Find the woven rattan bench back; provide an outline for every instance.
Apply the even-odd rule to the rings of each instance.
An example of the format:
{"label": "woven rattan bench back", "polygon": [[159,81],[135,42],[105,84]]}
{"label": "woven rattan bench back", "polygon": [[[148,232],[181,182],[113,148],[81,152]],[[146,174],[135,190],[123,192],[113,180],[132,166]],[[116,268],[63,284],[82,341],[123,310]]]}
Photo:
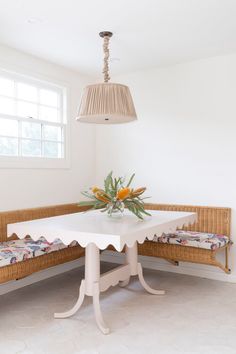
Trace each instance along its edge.
{"label": "woven rattan bench back", "polygon": [[66,204],[62,205],[50,206],[45,207],[26,209],[12,211],[0,212],[0,242],[7,241],[7,224],[25,221],[54,216],[72,213],[79,212],[85,210],[85,208],[78,207],[78,204]]}
{"label": "woven rattan bench back", "polygon": [[164,210],[175,211],[196,212],[198,215],[198,221],[194,224],[185,228],[185,229],[193,231],[198,231],[212,233],[221,234],[226,235],[230,237],[231,215],[231,208],[219,207],[196,206],[186,205],[180,205],[158,204],[146,204],[146,208],[150,210]]}
{"label": "woven rattan bench back", "polygon": [[[231,212],[231,208],[217,207],[194,206],[186,205],[153,204],[146,204],[146,208],[150,210],[164,210],[175,211],[196,212],[198,215],[198,221],[193,225],[187,227],[188,230],[222,234],[230,236]],[[12,223],[36,219],[84,211],[86,208],[77,207],[79,206],[75,203],[71,204],[67,204],[52,206],[19,210],[12,211],[0,212],[0,242],[6,241],[7,237],[7,224]]]}

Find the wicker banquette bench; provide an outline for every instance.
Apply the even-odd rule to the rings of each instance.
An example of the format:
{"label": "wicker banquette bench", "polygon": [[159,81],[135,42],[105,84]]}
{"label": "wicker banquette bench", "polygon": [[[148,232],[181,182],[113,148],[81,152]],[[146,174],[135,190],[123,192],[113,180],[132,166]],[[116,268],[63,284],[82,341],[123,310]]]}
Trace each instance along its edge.
{"label": "wicker banquette bench", "polygon": [[19,240],[16,235],[13,235],[9,238],[7,238],[7,224],[24,221],[60,215],[78,212],[86,210],[88,208],[80,207],[76,204],[67,204],[65,205],[61,205],[28,209],[23,210],[0,212],[0,283],[18,279],[25,277],[35,272],[73,260],[77,259],[84,256],[84,249],[78,245],[67,247],[60,242],[60,240],[56,240],[53,244],[49,244],[43,237],[37,242],[32,241],[28,236],[25,240]]}
{"label": "wicker banquette bench", "polygon": [[[177,266],[180,261],[185,262],[190,262],[216,266],[220,268],[225,272],[229,274],[231,271],[228,262],[229,249],[232,243],[230,239],[231,213],[231,208],[182,205],[152,204],[146,204],[146,209],[151,210],[181,211],[188,212],[196,212],[198,215],[198,221],[194,224],[186,227],[174,233],[155,237],[153,241],[146,241],[142,244],[138,245],[139,253],[140,255],[164,258]],[[225,252],[225,261],[223,265],[217,258],[217,255],[223,251]]]}
{"label": "wicker banquette bench", "polygon": [[[21,245],[22,240],[19,240],[15,234],[7,239],[7,224],[24,221],[48,217],[84,211],[89,208],[80,207],[76,204],[60,205],[13,211],[0,212],[0,283],[23,278],[35,272],[70,261],[77,259],[84,256],[84,249],[78,245],[74,245],[70,247],[63,246],[58,240],[51,246],[44,238],[35,243],[30,238],[26,238],[26,243]],[[139,245],[139,254],[142,255],[163,258],[177,265],[179,261],[191,262],[217,266],[224,270],[226,273],[230,273],[228,262],[228,253],[230,245],[230,226],[231,210],[228,208],[222,208],[176,205],[150,204],[146,204],[146,209],[153,210],[160,210],[197,212],[198,216],[198,222],[186,229],[195,233],[191,237],[196,237],[196,232],[206,232],[209,240],[209,234],[216,234],[221,239],[214,243],[210,238],[209,243],[212,248],[200,248],[198,236],[196,243],[199,245],[192,247],[181,241],[181,237],[186,241],[185,235],[181,235],[157,238]],[[225,265],[216,259],[217,254],[224,249],[225,252]],[[11,252],[11,245],[15,252],[19,253],[21,260]],[[226,239],[222,240],[222,235],[226,235]],[[173,241],[178,243],[169,243]]]}

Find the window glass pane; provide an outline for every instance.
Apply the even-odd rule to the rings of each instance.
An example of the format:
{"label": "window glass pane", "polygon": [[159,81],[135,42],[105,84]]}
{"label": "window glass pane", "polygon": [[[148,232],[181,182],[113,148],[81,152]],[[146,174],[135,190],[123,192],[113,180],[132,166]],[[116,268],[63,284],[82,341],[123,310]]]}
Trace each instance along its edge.
{"label": "window glass pane", "polygon": [[37,157],[41,156],[41,143],[40,141],[26,140],[23,139],[22,141],[21,148],[22,152],[22,156],[33,156]]}
{"label": "window glass pane", "polygon": [[1,79],[0,77],[0,95],[11,96],[15,95],[14,94],[14,82],[13,80],[7,79],[2,77]]}
{"label": "window glass pane", "polygon": [[62,156],[62,144],[58,143],[50,142],[43,142],[43,155],[44,157],[53,158],[61,158]]}
{"label": "window glass pane", "polygon": [[17,109],[18,115],[24,117],[37,118],[37,105],[35,104],[24,102],[20,102],[20,100],[17,104]]}
{"label": "window glass pane", "polygon": [[24,100],[36,102],[37,100],[37,88],[31,85],[30,85],[23,83],[17,83],[17,97]]}
{"label": "window glass pane", "polygon": [[61,127],[50,126],[48,125],[43,125],[43,139],[50,140],[60,141],[62,140]]}
{"label": "window glass pane", "polygon": [[54,108],[44,107],[41,106],[40,109],[40,119],[43,120],[54,122],[58,122],[58,110]]}
{"label": "window glass pane", "polygon": [[26,138],[41,139],[41,124],[28,122],[22,122],[22,137]]}
{"label": "window glass pane", "polygon": [[14,138],[10,138],[0,137],[0,155],[11,156],[17,156],[18,154],[18,139]]}
{"label": "window glass pane", "polygon": [[14,136],[17,137],[18,135],[18,121],[9,119],[6,119],[0,118],[0,135],[10,136]]}
{"label": "window glass pane", "polygon": [[[54,123],[63,123],[62,101],[63,95],[63,91],[53,85],[40,83],[37,80],[25,81],[23,77],[17,75],[11,76],[3,73],[0,77],[0,155],[9,156],[15,156],[57,158],[62,158],[64,155],[64,124],[52,124]],[[43,121],[40,124],[39,119]]]}
{"label": "window glass pane", "polygon": [[59,97],[58,93],[50,90],[40,89],[40,103],[46,105],[52,106],[54,107],[58,107],[59,103]]}
{"label": "window glass pane", "polygon": [[16,112],[14,112],[15,110],[15,103],[13,99],[6,98],[2,97],[0,97],[0,113],[12,115]]}

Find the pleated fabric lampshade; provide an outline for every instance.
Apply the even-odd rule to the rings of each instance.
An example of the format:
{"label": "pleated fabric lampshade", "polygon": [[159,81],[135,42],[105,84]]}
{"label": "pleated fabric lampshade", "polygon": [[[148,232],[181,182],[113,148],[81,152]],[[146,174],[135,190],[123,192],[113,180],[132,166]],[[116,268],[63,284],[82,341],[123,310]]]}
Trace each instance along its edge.
{"label": "pleated fabric lampshade", "polygon": [[109,58],[109,40],[112,35],[111,32],[104,31],[99,34],[104,40],[103,48],[104,50],[104,66],[103,70],[104,78],[104,83],[89,85],[85,88],[82,96],[78,114],[76,118],[79,121],[84,123],[107,124],[115,124],[131,122],[137,119],[136,113],[131,95],[128,86],[117,83],[110,83],[108,60]]}
{"label": "pleated fabric lampshade", "polygon": [[116,124],[129,122],[137,119],[136,113],[131,95],[128,87],[124,85],[115,83],[101,83],[87,86],[84,90],[80,105],[79,112],[77,119],[81,122],[100,124]]}

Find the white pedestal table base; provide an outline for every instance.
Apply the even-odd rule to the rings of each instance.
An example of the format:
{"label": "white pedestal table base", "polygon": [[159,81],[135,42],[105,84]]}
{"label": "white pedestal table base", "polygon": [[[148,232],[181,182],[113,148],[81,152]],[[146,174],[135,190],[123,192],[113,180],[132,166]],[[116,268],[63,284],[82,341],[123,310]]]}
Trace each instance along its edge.
{"label": "white pedestal table base", "polygon": [[54,318],[66,318],[75,314],[82,305],[85,295],[93,297],[93,304],[96,322],[99,328],[104,334],[108,334],[110,330],[104,321],[101,313],[99,297],[100,293],[107,290],[110,286],[114,286],[118,284],[122,287],[127,286],[131,276],[135,276],[138,275],[139,280],[144,289],[151,294],[158,295],[166,294],[164,290],[154,290],[145,282],[141,265],[138,261],[137,242],[136,242],[133,247],[126,247],[125,251],[126,255],[126,260],[125,264],[100,275],[100,258],[99,249],[95,244],[91,243],[87,245],[85,253],[85,278],[81,281],[79,297],[73,308],[68,311],[61,313],[55,313]]}

